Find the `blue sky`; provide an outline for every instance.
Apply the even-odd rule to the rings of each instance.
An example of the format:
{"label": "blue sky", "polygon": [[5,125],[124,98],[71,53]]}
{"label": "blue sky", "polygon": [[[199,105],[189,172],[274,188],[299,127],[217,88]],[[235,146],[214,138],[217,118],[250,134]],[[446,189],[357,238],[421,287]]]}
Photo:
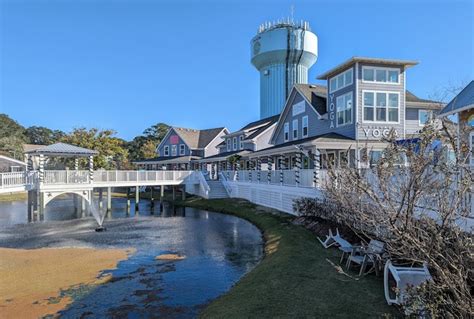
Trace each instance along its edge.
{"label": "blue sky", "polygon": [[363,56],[419,60],[420,64],[407,72],[407,88],[420,97],[428,98],[445,87],[467,82],[474,78],[474,10],[472,1],[267,1],[208,1],[78,0],[74,1],[0,0],[0,113],[6,113],[26,126],[41,125],[66,131],[82,126],[116,129],[120,138],[131,139],[153,123],[162,122],[178,126],[201,128],[225,126],[232,130],[259,118],[259,73],[251,66],[249,44],[260,23],[288,16],[293,4],[295,20],[306,19],[319,39],[319,56],[309,75],[310,81],[316,83],[316,76],[353,56]]}

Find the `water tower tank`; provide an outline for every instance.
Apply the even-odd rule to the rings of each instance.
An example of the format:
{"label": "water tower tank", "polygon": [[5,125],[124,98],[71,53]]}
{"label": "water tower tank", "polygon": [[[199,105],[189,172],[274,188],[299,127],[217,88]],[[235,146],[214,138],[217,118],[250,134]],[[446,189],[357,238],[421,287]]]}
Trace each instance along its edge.
{"label": "water tower tank", "polygon": [[257,35],[251,40],[251,62],[260,71],[260,119],[279,114],[282,110],[289,94],[294,84],[301,83],[308,83],[308,70],[317,60],[318,45],[317,36],[310,31],[308,22],[304,22],[296,23],[289,21],[274,23],[267,23],[260,26]]}

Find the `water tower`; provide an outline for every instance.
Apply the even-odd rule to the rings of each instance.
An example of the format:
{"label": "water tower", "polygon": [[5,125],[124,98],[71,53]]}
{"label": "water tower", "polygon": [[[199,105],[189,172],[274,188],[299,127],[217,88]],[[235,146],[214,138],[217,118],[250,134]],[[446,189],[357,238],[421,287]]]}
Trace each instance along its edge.
{"label": "water tower", "polygon": [[289,94],[294,84],[301,83],[308,83],[308,70],[317,60],[318,45],[317,36],[310,31],[309,23],[305,22],[296,23],[289,20],[283,21],[279,21],[275,23],[266,23],[260,26],[257,35],[251,40],[251,61],[260,73],[260,119],[279,114],[282,110]]}

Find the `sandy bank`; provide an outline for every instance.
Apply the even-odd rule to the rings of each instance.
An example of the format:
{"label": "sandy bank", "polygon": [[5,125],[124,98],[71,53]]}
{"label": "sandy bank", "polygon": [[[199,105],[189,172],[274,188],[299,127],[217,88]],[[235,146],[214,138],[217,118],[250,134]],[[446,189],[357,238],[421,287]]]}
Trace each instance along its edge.
{"label": "sandy bank", "polygon": [[72,291],[80,287],[99,284],[108,280],[110,276],[104,276],[97,278],[103,270],[115,268],[119,261],[127,259],[132,250],[118,249],[107,249],[103,250],[86,248],[49,248],[28,250],[0,248],[0,318],[37,318],[50,314],[54,314],[63,309],[73,301],[67,291]]}

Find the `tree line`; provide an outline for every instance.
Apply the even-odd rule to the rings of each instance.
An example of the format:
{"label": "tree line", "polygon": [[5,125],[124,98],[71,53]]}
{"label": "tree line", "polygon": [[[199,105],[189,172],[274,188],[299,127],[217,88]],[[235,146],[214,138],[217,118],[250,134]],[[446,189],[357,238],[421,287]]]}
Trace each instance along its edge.
{"label": "tree line", "polygon": [[169,127],[166,123],[158,123],[144,130],[142,135],[134,137],[131,141],[127,141],[116,136],[117,132],[109,129],[103,130],[96,128],[87,128],[83,127],[75,128],[70,132],[64,132],[60,130],[56,130],[41,126],[36,126],[24,127],[6,114],[0,114],[0,153],[17,159],[23,160],[23,144],[47,145],[59,142],[63,142],[98,151],[99,155],[95,157],[94,164],[96,168],[113,169],[126,169],[131,168],[133,160],[146,159],[157,157],[156,148],[165,135]]}

